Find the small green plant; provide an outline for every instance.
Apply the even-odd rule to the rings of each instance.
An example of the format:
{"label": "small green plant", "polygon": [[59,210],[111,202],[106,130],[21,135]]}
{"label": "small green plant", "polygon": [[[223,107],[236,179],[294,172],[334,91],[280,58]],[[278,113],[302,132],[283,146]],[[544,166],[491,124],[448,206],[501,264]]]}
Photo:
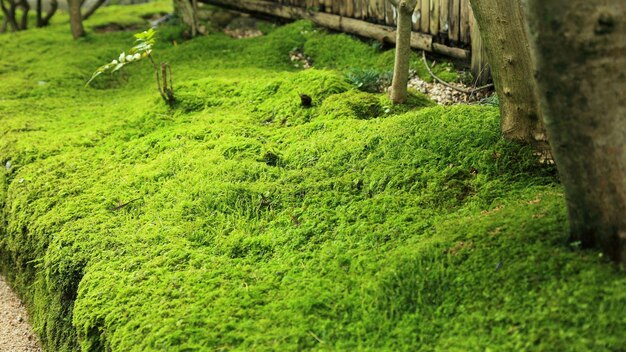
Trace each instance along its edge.
{"label": "small green plant", "polygon": [[390,84],[392,76],[391,72],[382,72],[371,69],[352,69],[344,76],[347,82],[355,86],[362,91],[372,93],[376,93],[384,91],[385,87]]}
{"label": "small green plant", "polygon": [[108,71],[115,72],[127,65],[141,60],[147,58],[153,66],[156,78],[157,88],[161,96],[169,105],[173,104],[175,100],[172,83],[172,77],[171,68],[169,64],[162,62],[158,66],[151,54],[156,41],[155,38],[156,31],[152,27],[148,30],[134,35],[137,44],[127,52],[122,52],[117,59],[114,59],[110,62],[98,68],[86,84],[87,86],[98,76]]}
{"label": "small green plant", "polygon": [[499,97],[498,97],[496,93],[494,93],[489,96],[480,100],[480,103],[484,105],[488,105],[496,107],[499,107],[500,105]]}

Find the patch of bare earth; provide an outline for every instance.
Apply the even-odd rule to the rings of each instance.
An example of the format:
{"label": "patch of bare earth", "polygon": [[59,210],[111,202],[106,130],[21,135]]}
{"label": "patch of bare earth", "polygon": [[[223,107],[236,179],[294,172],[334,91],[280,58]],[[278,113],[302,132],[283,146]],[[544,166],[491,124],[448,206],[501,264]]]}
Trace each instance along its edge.
{"label": "patch of bare earth", "polygon": [[39,345],[38,339],[28,322],[28,316],[25,307],[6,282],[0,275],[0,352],[41,352],[42,350]]}

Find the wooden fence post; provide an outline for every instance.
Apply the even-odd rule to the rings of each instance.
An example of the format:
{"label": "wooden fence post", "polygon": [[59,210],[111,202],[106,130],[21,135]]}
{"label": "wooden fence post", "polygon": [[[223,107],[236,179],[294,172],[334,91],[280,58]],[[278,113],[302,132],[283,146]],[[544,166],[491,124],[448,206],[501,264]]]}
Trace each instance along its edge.
{"label": "wooden fence post", "polygon": [[475,18],[470,6],[470,24],[471,58],[471,71],[475,79],[475,85],[480,86],[485,85],[491,78],[491,72],[487,57],[485,48],[476,19]]}

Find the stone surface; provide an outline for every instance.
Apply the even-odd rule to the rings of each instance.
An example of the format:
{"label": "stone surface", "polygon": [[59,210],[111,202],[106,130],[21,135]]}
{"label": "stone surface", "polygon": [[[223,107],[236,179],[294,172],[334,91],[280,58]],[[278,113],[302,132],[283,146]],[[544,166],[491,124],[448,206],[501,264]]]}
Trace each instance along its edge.
{"label": "stone surface", "polygon": [[26,309],[21,302],[8,285],[4,278],[0,276],[0,352],[41,352],[38,339],[34,333],[28,322]]}

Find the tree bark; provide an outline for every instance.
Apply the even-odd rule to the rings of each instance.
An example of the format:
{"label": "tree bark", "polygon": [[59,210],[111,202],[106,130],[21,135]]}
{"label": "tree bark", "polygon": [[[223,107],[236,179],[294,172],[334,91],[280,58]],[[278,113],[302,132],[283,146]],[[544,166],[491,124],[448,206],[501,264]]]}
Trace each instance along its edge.
{"label": "tree bark", "polygon": [[16,3],[12,0],[8,0],[8,8],[4,0],[0,0],[0,8],[4,14],[3,25],[3,29],[6,25],[4,21],[10,25],[13,32],[18,31],[19,29],[19,25],[16,20],[15,15],[16,17]]}
{"label": "tree bark", "polygon": [[192,31],[192,36],[195,36],[195,31],[197,30],[193,7],[192,3],[188,0],[174,0],[174,6],[175,12],[181,17],[182,22],[189,26]]}
{"label": "tree bark", "polygon": [[541,118],[535,81],[531,76],[532,64],[521,4],[521,0],[471,0],[471,4],[482,39],[485,44],[487,57],[500,103],[501,119],[501,130],[504,138],[517,141],[534,144],[537,148],[543,150],[548,148],[545,130]]}
{"label": "tree bark", "polygon": [[96,10],[102,6],[106,1],[107,0],[98,0],[86,11],[83,13],[82,18],[83,21],[86,20],[94,14]]}
{"label": "tree bark", "polygon": [[68,6],[69,10],[71,31],[74,39],[76,39],[85,35],[85,33],[82,21],[81,10],[81,0],[68,0]]}
{"label": "tree bark", "polygon": [[26,30],[28,27],[28,13],[30,9],[30,6],[26,0],[21,0],[18,4],[22,11],[22,15],[21,20],[19,24],[20,30]]}
{"label": "tree bark", "polygon": [[38,27],[42,27],[43,25],[43,21],[42,4],[42,0],[36,0],[36,26]]}
{"label": "tree bark", "polygon": [[43,17],[42,23],[42,27],[49,25],[49,22],[56,12],[58,8],[58,1],[56,0],[51,0],[50,2],[50,6],[49,10],[44,18]]}
{"label": "tree bark", "polygon": [[199,23],[198,14],[198,5],[197,0],[192,0],[192,19],[193,23],[192,28],[192,37],[196,37],[198,33],[198,27]]}
{"label": "tree bark", "polygon": [[409,67],[411,48],[412,17],[417,1],[415,0],[391,0],[391,2],[397,9],[398,14],[396,35],[396,49],[393,78],[391,88],[390,99],[395,104],[403,104],[407,98],[407,87],[409,75]]}
{"label": "tree bark", "polygon": [[8,10],[4,2],[4,0],[0,0],[0,10],[1,10],[3,14],[3,18],[2,23],[0,26],[0,33],[4,33],[6,30],[9,23],[8,14]]}
{"label": "tree bark", "polygon": [[584,247],[599,247],[614,260],[626,263],[626,57],[626,2],[622,0],[527,0],[527,15],[542,109],[554,155],[565,189],[572,240],[581,242]]}

